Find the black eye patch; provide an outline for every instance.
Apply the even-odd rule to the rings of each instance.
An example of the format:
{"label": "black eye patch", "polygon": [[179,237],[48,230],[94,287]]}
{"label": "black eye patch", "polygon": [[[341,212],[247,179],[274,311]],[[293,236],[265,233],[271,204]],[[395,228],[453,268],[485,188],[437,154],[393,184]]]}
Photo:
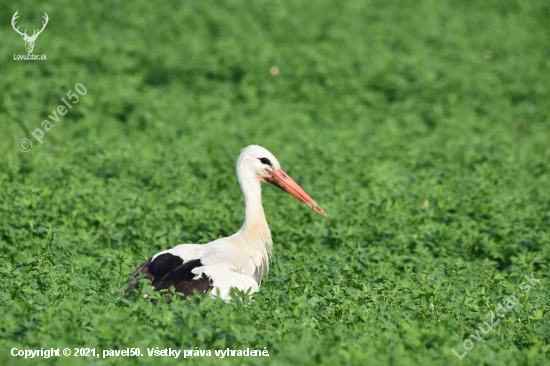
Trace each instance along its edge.
{"label": "black eye patch", "polygon": [[258,158],[262,164],[269,165],[271,168],[272,166],[272,165],[269,159],[265,158]]}

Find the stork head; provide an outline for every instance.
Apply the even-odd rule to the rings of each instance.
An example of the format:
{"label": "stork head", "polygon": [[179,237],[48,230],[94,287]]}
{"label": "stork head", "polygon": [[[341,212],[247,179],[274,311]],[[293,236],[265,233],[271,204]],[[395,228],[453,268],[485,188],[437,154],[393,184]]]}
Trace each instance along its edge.
{"label": "stork head", "polygon": [[253,172],[255,178],[260,181],[274,185],[289,193],[314,211],[327,218],[327,216],[320,206],[286,173],[282,170],[278,161],[267,149],[257,145],[251,145],[242,150],[237,163],[237,173],[240,180],[242,175],[240,170],[245,170]]}

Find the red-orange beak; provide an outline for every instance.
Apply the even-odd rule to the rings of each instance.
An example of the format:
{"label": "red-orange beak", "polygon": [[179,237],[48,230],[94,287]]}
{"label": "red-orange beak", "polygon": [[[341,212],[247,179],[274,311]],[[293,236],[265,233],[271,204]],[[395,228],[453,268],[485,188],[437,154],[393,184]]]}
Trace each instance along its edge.
{"label": "red-orange beak", "polygon": [[269,183],[278,187],[286,191],[305,204],[310,208],[321,215],[327,217],[324,211],[291,177],[281,169],[275,171],[271,171],[272,177],[270,178],[263,178],[265,182]]}

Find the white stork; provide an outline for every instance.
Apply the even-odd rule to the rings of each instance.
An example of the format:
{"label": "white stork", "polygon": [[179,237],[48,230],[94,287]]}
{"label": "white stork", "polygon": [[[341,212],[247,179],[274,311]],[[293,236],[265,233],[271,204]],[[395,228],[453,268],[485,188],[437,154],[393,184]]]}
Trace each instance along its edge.
{"label": "white stork", "polygon": [[138,278],[143,277],[150,280],[155,291],[169,290],[172,285],[177,293],[183,294],[182,298],[193,295],[196,288],[200,294],[211,290],[214,295],[219,292],[219,296],[226,301],[231,299],[229,294],[231,286],[244,291],[251,289],[250,293],[258,292],[264,274],[267,275],[273,244],[270,231],[265,216],[261,200],[261,182],[270,183],[288,192],[316,212],[326,217],[325,213],[293,179],[281,169],[278,160],[265,148],[255,145],[244,148],[238,158],[236,170],[245,203],[245,220],[242,226],[234,235],[216,240],[207,244],[180,244],[168,250],[155,254],[136,269],[126,282],[128,286],[125,291],[127,295],[131,290],[139,287]]}

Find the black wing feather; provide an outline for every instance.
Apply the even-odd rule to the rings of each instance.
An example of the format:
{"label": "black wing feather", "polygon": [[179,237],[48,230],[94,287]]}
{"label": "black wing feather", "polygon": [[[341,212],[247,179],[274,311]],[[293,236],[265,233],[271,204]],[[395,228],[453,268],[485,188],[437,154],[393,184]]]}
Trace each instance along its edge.
{"label": "black wing feather", "polygon": [[124,295],[128,295],[133,290],[139,288],[139,282],[136,280],[142,275],[146,276],[143,278],[153,281],[155,277],[154,275],[150,273],[148,269],[151,263],[153,257],[150,257],[134,271],[130,277],[126,280],[124,284],[130,285],[124,290]]}
{"label": "black wing feather", "polygon": [[[174,286],[176,292],[182,294],[181,298],[184,299],[188,296],[194,295],[195,288],[199,293],[204,294],[209,290],[213,289],[213,281],[203,273],[198,279],[193,279],[196,275],[192,273],[192,269],[203,266],[199,258],[185,262],[181,258],[168,253],[163,253],[154,259],[150,258],[140,266],[136,270],[126,282],[129,286],[124,292],[125,296],[133,290],[139,288],[139,284],[137,278],[142,274],[151,281],[155,291],[167,290],[171,295],[170,287]],[[165,297],[167,302],[171,301],[170,297]]]}
{"label": "black wing feather", "polygon": [[153,274],[157,279],[162,277],[174,269],[182,265],[184,260],[181,257],[175,256],[169,253],[164,253],[159,255],[150,263],[148,271]]}

